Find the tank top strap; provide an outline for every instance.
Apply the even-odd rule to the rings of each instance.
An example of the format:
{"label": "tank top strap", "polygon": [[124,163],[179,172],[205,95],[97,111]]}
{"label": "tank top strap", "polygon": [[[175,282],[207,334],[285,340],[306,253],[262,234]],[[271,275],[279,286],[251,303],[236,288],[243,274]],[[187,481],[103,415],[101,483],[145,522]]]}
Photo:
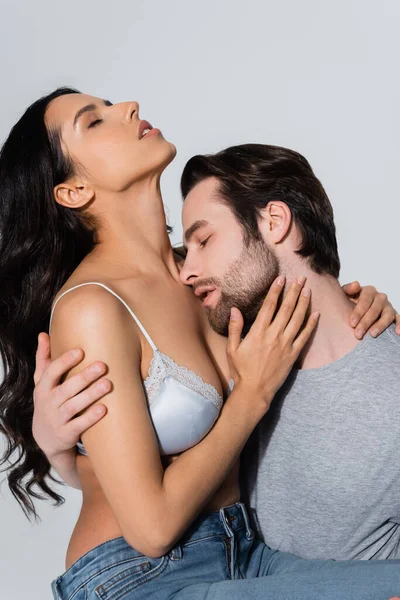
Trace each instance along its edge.
{"label": "tank top strap", "polygon": [[104,284],[97,282],[92,282],[86,282],[72,287],[64,292],[58,297],[53,306],[51,311],[49,327],[49,331],[50,333],[51,324],[54,311],[57,304],[61,298],[71,291],[84,286],[89,285],[97,285],[107,290],[118,299],[126,308],[129,312],[153,350],[154,351],[158,350],[150,336],[138,318],[134,313],[127,303],[115,292]]}

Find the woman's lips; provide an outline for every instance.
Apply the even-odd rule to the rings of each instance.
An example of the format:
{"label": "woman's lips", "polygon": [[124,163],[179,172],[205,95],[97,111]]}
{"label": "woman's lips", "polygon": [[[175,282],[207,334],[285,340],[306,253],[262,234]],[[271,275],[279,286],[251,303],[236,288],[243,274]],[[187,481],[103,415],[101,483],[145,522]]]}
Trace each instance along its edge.
{"label": "woman's lips", "polygon": [[145,139],[149,137],[151,137],[155,135],[159,135],[161,133],[160,129],[156,128],[153,128],[140,139]]}
{"label": "woman's lips", "polygon": [[141,140],[143,136],[143,132],[147,129],[148,129],[152,130],[153,128],[151,124],[147,121],[145,120],[141,120],[139,123],[138,136],[139,140]]}

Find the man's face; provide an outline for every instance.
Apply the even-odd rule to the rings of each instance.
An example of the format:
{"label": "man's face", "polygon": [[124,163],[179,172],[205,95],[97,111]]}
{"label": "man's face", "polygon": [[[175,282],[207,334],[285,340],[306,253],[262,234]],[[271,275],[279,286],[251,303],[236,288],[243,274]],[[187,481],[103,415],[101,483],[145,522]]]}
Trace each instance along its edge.
{"label": "man's face", "polygon": [[247,326],[252,323],[270,286],[279,273],[279,265],[275,252],[263,241],[252,239],[246,244],[243,229],[236,219],[230,208],[218,198],[218,179],[208,178],[195,186],[187,196],[183,206],[182,218],[184,237],[184,244],[187,250],[185,262],[180,273],[182,282],[193,287],[194,292],[201,298],[203,307],[206,311],[211,325],[218,333],[226,335],[229,321],[231,307],[235,306],[241,310]]}

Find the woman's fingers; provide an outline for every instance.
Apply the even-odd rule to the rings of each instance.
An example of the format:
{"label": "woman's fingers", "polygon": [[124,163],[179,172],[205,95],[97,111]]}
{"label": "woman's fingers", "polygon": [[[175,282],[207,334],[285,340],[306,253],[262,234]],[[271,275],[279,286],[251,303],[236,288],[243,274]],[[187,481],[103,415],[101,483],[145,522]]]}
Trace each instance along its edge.
{"label": "woman's fingers", "polygon": [[290,320],[297,305],[298,300],[302,289],[304,285],[306,278],[301,276],[297,278],[297,280],[293,281],[274,319],[273,325],[281,331],[285,329]]}
{"label": "woman's fingers", "polygon": [[75,375],[69,378],[69,379],[59,386],[57,393],[58,399],[58,404],[60,407],[63,403],[72,398],[81,392],[96,381],[103,375],[105,374],[107,367],[102,361],[96,361]]}
{"label": "woman's fingers", "polygon": [[237,308],[233,307],[231,310],[231,314],[228,329],[228,340],[227,349],[228,355],[232,354],[236,351],[239,346],[241,342],[241,335],[243,328],[244,322],[243,317],[241,313]]}
{"label": "woman's fingers", "polygon": [[374,300],[378,293],[375,287],[371,286],[362,287],[357,300],[357,303],[349,318],[350,325],[355,328],[359,325],[360,321],[363,317],[368,311],[373,304]]}
{"label": "woman's fingers", "polygon": [[354,302],[358,301],[352,297],[357,295],[361,292],[362,288],[359,282],[357,281],[353,281],[353,282],[343,285],[342,288],[345,294]]}
{"label": "woman's fingers", "polygon": [[[354,310],[353,315],[358,308],[360,313],[357,316],[358,322],[354,334],[358,339],[362,339],[369,327],[378,321],[384,309],[385,303],[383,298],[383,294],[376,293],[376,294],[369,296],[365,296],[364,301],[360,299],[358,304]],[[394,310],[392,310],[391,316],[392,314],[391,323],[394,318]],[[385,329],[389,323],[384,327]]]}
{"label": "woman's fingers", "polygon": [[314,331],[318,323],[319,318],[320,314],[319,312],[313,312],[308,319],[305,327],[298,336],[293,343],[293,348],[298,356],[302,350]]}
{"label": "woman's fingers", "polygon": [[257,334],[264,333],[266,329],[271,323],[277,308],[279,299],[283,290],[285,282],[285,277],[279,276],[272,284],[266,296],[254,322],[250,330]]}
{"label": "woman's fingers", "polygon": [[[80,393],[66,400],[59,408],[64,423],[76,417],[80,412],[85,411],[96,401],[111,391],[112,387],[111,381],[105,378],[103,378],[93,383],[86,389]],[[105,408],[104,405],[99,405]]]}
{"label": "woman's fingers", "polygon": [[286,339],[293,341],[296,337],[303,326],[310,303],[311,295],[311,290],[309,286],[304,286],[302,290],[293,313],[284,332]]}
{"label": "woman's fingers", "polygon": [[[395,311],[391,304],[384,304],[385,300],[380,297],[382,295],[378,294],[375,299],[370,308],[361,320],[357,327],[355,334],[358,339],[361,339],[368,330],[371,330],[371,334],[374,338],[378,336],[394,322],[396,315]],[[383,294],[382,296],[387,296]]]}

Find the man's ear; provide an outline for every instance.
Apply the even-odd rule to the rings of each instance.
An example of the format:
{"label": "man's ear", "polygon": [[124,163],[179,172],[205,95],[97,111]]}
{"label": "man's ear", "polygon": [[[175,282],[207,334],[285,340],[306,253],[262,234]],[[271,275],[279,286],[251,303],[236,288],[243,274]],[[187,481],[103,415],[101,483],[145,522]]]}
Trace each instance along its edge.
{"label": "man's ear", "polygon": [[77,209],[85,206],[94,198],[94,190],[90,188],[81,182],[66,181],[54,188],[54,196],[56,201],[61,205],[68,208]]}
{"label": "man's ear", "polygon": [[267,205],[261,212],[261,217],[259,223],[259,228],[264,238],[273,244],[277,244],[283,241],[290,230],[292,222],[292,217],[291,212],[287,204],[281,201],[270,201]]}

